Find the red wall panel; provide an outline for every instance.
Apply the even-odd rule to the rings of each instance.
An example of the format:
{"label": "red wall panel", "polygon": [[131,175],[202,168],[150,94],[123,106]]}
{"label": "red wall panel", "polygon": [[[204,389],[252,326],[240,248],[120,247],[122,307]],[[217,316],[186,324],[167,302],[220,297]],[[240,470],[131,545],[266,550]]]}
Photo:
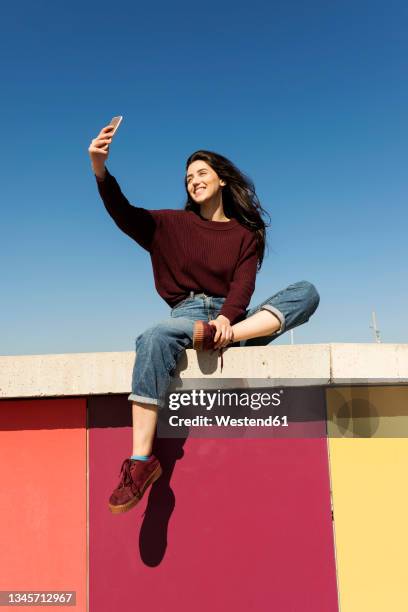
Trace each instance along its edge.
{"label": "red wall panel", "polygon": [[[67,590],[76,591],[77,610],[86,611],[86,400],[82,398],[67,399],[0,400],[0,480],[1,484],[0,527],[0,590]],[[49,609],[49,606],[36,606],[36,610]]]}

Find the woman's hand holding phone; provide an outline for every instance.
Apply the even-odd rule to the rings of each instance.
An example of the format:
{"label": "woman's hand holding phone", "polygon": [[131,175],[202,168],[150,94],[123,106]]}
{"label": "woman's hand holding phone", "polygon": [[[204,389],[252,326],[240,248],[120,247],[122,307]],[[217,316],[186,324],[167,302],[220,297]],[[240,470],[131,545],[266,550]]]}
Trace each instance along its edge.
{"label": "woman's hand holding phone", "polygon": [[103,127],[97,137],[91,141],[91,143],[88,149],[92,165],[93,171],[97,178],[103,179],[105,175],[105,164],[109,154],[109,146],[116,131],[121,121],[122,117],[114,117],[109,125]]}

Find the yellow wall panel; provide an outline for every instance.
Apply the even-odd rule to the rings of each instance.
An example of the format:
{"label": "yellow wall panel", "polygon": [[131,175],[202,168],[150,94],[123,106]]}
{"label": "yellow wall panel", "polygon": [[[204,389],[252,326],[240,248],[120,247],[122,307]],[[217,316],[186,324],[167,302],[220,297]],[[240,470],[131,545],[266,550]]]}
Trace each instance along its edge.
{"label": "yellow wall panel", "polygon": [[408,608],[408,443],[406,436],[408,416],[408,387],[340,387],[327,390],[329,454],[339,595],[341,612],[406,612]]}

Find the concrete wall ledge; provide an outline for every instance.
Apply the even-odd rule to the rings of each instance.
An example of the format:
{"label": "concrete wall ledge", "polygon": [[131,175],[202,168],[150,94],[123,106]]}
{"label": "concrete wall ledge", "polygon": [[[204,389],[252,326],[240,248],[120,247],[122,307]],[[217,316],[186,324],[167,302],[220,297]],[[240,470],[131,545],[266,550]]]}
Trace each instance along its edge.
{"label": "concrete wall ledge", "polygon": [[[331,344],[284,345],[240,348],[232,347],[224,350],[224,370],[220,373],[220,360],[217,353],[197,352],[189,348],[182,356],[177,367],[175,378],[186,379],[211,379],[221,387],[223,379],[257,379],[260,387],[266,379],[272,385],[359,384],[408,384],[408,344],[374,344],[335,343]],[[98,352],[38,355],[0,356],[0,398],[48,397],[130,393],[131,374],[135,357],[135,352]]]}

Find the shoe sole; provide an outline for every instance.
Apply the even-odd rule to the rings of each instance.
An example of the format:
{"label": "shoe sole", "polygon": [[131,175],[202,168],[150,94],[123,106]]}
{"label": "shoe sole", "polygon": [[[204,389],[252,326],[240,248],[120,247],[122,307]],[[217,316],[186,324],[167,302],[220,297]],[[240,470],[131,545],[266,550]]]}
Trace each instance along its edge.
{"label": "shoe sole", "polygon": [[119,505],[114,506],[114,505],[109,504],[109,508],[112,513],[115,514],[123,513],[131,509],[140,502],[147,488],[155,482],[162,474],[162,470],[161,466],[158,466],[145,483],[140,493],[140,497],[136,497],[131,500],[125,504]]}
{"label": "shoe sole", "polygon": [[200,320],[194,323],[193,340],[193,349],[198,350],[202,350],[204,335],[204,322]]}

